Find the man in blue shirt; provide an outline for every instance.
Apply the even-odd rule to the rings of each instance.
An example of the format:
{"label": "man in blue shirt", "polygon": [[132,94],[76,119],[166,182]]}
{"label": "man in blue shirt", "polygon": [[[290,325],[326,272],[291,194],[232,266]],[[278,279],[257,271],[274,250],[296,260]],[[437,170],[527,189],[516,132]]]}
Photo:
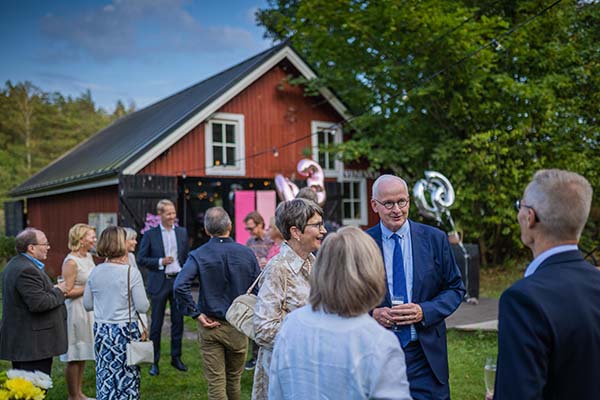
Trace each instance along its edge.
{"label": "man in blue shirt", "polygon": [[[225,320],[226,313],[234,299],[245,292],[259,275],[260,271],[256,257],[250,249],[235,242],[230,237],[232,226],[230,217],[222,207],[213,207],[206,211],[204,222],[206,232],[211,238],[207,243],[191,252],[183,268],[175,280],[174,287],[175,297],[181,312],[199,321],[201,351],[203,355],[205,376],[208,383],[208,399],[240,399],[240,381],[244,366],[248,342],[247,337],[238,331]],[[195,304],[191,293],[191,283],[197,276],[199,280],[198,304]]]}
{"label": "man in blue shirt", "polygon": [[54,285],[43,269],[50,246],[44,232],[33,228],[28,228],[17,235],[15,247],[18,254],[9,261],[4,270],[2,286],[3,300],[3,321],[0,331],[0,358],[12,361],[13,368],[32,371],[39,370],[50,376],[53,356],[65,353],[67,349],[67,330],[66,323],[67,313],[64,304],[66,289],[65,283]]}

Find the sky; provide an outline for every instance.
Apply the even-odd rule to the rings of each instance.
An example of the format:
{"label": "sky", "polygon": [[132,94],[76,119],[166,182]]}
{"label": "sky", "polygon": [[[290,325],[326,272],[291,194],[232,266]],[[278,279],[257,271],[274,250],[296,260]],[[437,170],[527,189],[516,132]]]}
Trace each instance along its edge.
{"label": "sky", "polygon": [[57,92],[75,97],[89,89],[96,104],[109,112],[113,111],[117,101],[121,99],[127,107],[132,102],[139,109],[177,92],[244,60],[274,45],[271,41],[263,38],[264,29],[256,25],[254,14],[256,10],[267,6],[267,0],[38,0],[4,0],[0,13],[0,81],[2,85],[9,80],[13,83],[29,81],[45,92]]}

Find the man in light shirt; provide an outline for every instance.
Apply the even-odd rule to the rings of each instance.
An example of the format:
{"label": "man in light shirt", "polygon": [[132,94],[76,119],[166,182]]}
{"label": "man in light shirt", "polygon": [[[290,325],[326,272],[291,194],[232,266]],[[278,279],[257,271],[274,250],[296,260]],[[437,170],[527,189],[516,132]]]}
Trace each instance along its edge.
{"label": "man in light shirt", "polygon": [[600,383],[598,376],[598,363],[600,353],[600,272],[585,260],[577,246],[590,211],[593,191],[591,185],[584,177],[569,171],[552,169],[538,171],[525,190],[523,198],[516,203],[522,242],[532,251],[534,258],[525,273],[525,277],[506,290],[501,296],[499,306],[498,360],[494,399],[587,399],[598,398]]}
{"label": "man in light shirt", "polygon": [[161,334],[167,300],[170,304],[171,320],[171,365],[181,371],[188,371],[181,359],[181,347],[183,332],[183,314],[175,305],[173,298],[173,284],[187,258],[189,249],[187,229],[175,225],[176,215],[175,205],[170,200],[164,199],[157,203],[157,211],[161,221],[160,225],[147,231],[143,236],[137,258],[138,266],[147,268],[147,291],[151,298],[151,317],[150,338],[154,344],[154,362],[150,369],[150,375],[154,376],[159,374],[159,367]]}

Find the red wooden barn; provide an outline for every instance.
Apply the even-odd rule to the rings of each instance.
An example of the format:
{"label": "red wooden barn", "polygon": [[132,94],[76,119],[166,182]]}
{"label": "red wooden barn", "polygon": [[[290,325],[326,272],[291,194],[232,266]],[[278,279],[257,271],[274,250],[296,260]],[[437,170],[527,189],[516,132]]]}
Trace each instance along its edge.
{"label": "red wooden barn", "polygon": [[284,43],[267,50],[201,82],[118,120],[64,155],[11,191],[14,201],[7,206],[7,234],[14,234],[24,226],[38,227],[46,233],[52,246],[47,264],[50,271],[57,272],[67,251],[68,228],[79,222],[102,224],[112,223],[142,229],[147,213],[154,213],[157,200],[169,197],[177,203],[179,223],[187,227],[195,247],[205,241],[202,223],[203,211],[212,206],[221,205],[234,216],[233,199],[237,190],[274,190],[274,176],[279,173],[295,179],[297,161],[308,156],[319,162],[324,169],[328,199],[325,207],[327,218],[343,224],[366,225],[375,221],[368,211],[368,186],[365,171],[349,170],[331,154],[322,150],[321,146],[342,141],[344,124],[338,124],[349,117],[346,107],[330,90],[322,89],[319,97],[306,97],[302,87],[286,84],[286,76],[315,77],[315,73],[288,44]]}

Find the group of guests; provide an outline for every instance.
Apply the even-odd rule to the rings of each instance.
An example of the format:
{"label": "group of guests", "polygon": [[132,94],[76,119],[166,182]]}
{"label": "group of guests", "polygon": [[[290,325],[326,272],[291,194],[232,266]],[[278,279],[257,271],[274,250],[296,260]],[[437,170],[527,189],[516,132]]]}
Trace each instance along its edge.
{"label": "group of guests", "polygon": [[[321,207],[312,201],[299,198],[278,204],[274,222],[282,237],[277,254],[262,264],[262,256],[231,239],[232,221],[224,208],[214,207],[205,212],[205,229],[212,239],[188,254],[183,231],[174,228],[175,209],[171,202],[161,204],[161,226],[145,233],[136,262],[148,269],[148,289],[152,305],[152,330],[162,326],[166,302],[170,300],[172,323],[187,315],[197,320],[209,399],[240,399],[240,381],[246,358],[248,339],[224,318],[234,299],[259,282],[254,317],[255,341],[258,347],[252,399],[342,398],[347,399],[450,399],[445,320],[458,306],[466,293],[445,233],[407,218],[410,200],[407,183],[397,176],[383,175],[374,182],[370,205],[381,221],[365,232],[351,226],[327,235]],[[498,371],[494,399],[594,398],[600,387],[593,368],[599,355],[600,332],[592,322],[600,320],[600,272],[584,260],[576,246],[590,211],[592,188],[584,177],[567,171],[546,170],[538,171],[517,204],[522,242],[533,251],[534,260],[528,267],[524,278],[506,291],[500,299]],[[17,255],[5,268],[3,286],[3,323],[0,339],[0,357],[11,360],[15,368],[50,371],[53,355],[64,354],[70,398],[84,399],[80,372],[91,351],[85,344],[93,332],[98,398],[139,398],[139,368],[125,364],[125,346],[130,337],[140,338],[139,316],[130,322],[131,315],[148,311],[149,306],[141,274],[130,255],[136,244],[122,227],[105,228],[96,245],[97,255],[106,261],[94,267],[89,252],[95,241],[94,229],[78,224],[70,230],[69,253],[63,266],[64,282],[53,284],[42,269],[49,245],[43,232],[29,228],[17,236]],[[173,367],[182,370],[180,331],[172,330],[171,354]],[[244,221],[255,242],[263,220],[254,215]],[[192,282],[199,280],[198,302],[192,298]],[[153,376],[159,374],[157,357],[150,371]],[[160,344],[160,332],[151,333]]]}

